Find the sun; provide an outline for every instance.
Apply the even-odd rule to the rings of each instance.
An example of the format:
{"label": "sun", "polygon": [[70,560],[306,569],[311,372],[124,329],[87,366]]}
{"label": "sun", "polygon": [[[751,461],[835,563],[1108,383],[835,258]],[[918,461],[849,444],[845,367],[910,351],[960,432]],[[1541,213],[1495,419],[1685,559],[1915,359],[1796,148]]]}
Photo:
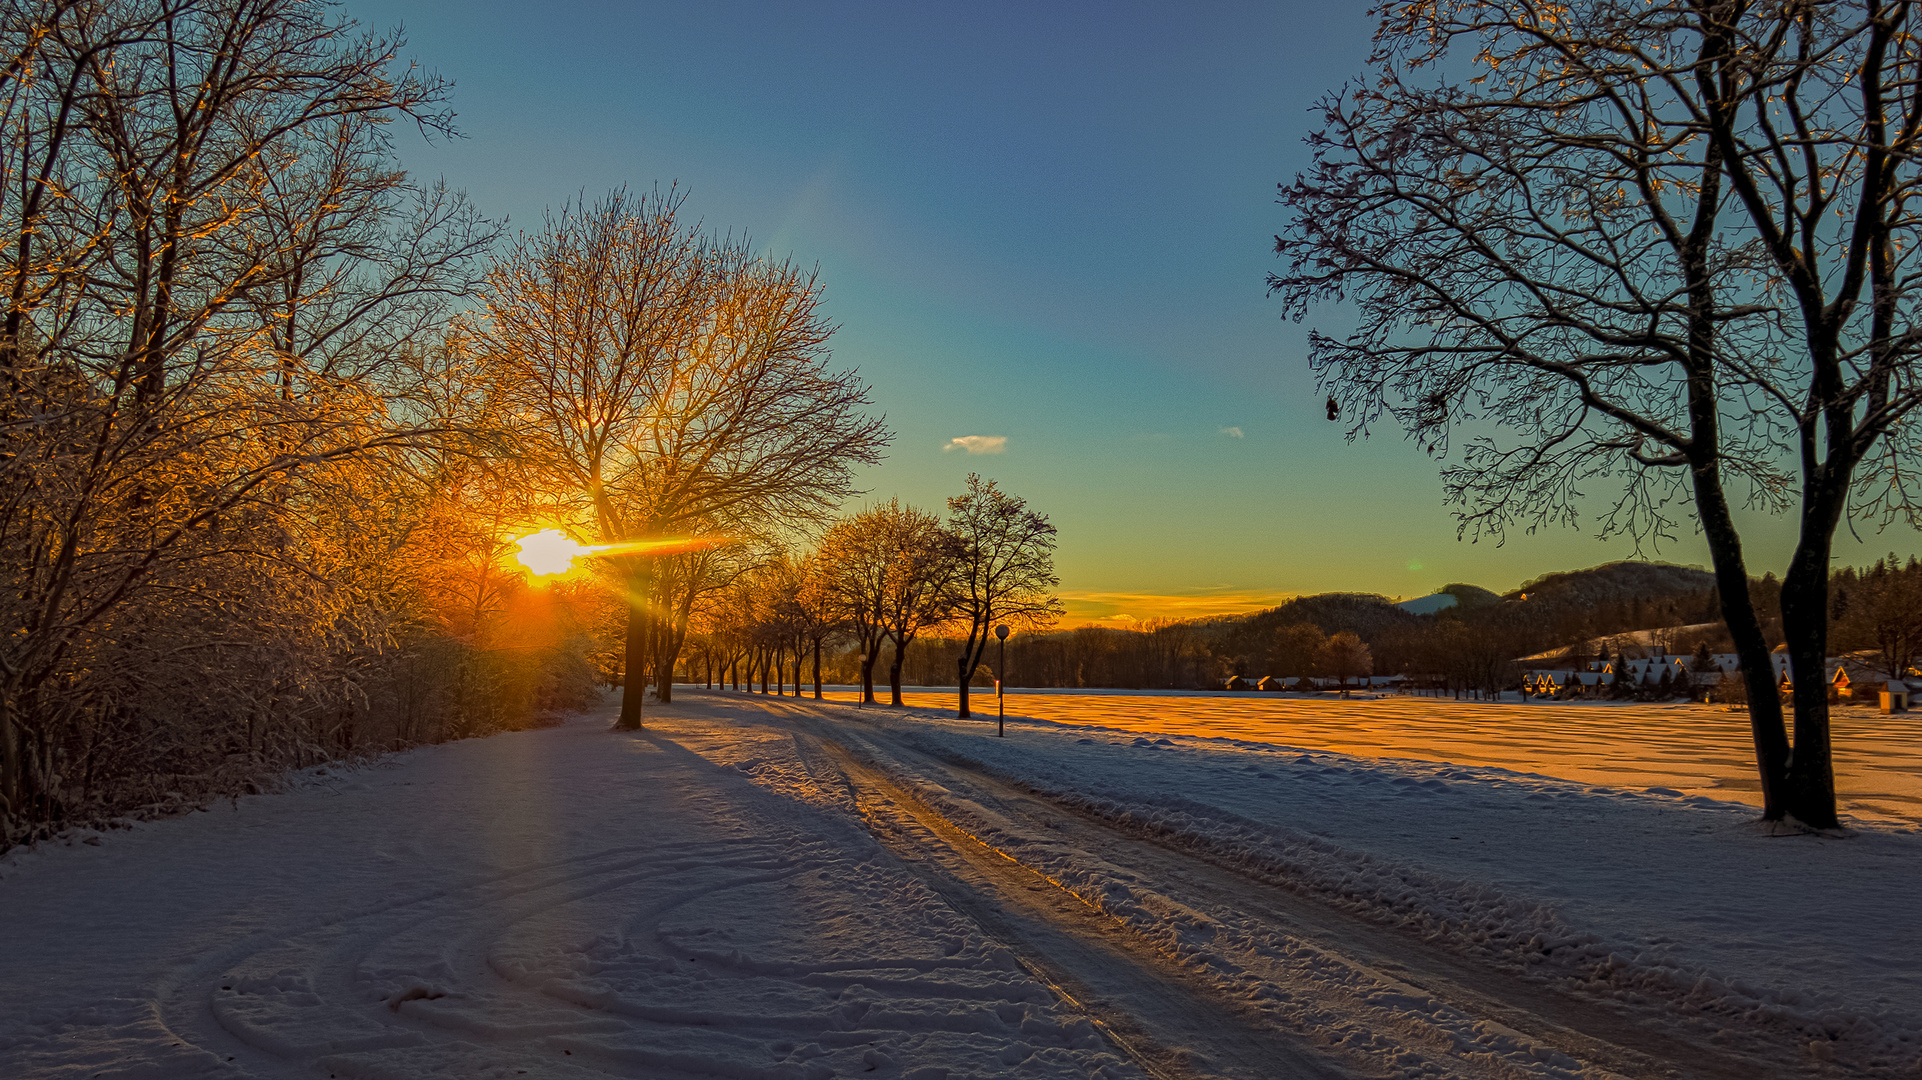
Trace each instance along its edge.
{"label": "sun", "polygon": [[574,558],[590,553],[590,549],[578,543],[558,529],[547,529],[517,539],[520,550],[516,559],[537,576],[556,575],[565,573],[572,569]]}

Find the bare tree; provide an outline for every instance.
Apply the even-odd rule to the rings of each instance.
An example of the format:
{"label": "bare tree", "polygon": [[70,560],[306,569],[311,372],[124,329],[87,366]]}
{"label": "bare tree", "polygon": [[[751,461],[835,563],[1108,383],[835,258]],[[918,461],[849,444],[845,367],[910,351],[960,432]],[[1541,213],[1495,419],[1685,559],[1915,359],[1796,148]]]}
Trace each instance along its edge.
{"label": "bare tree", "polygon": [[[202,676],[238,679],[229,700],[316,701],[319,657],[371,656],[387,632],[329,575],[366,567],[326,514],[351,507],[343,489],[363,483],[361,506],[380,495],[377,456],[447,428],[413,395],[448,301],[469,289],[471,256],[490,242],[491,231],[446,190],[413,186],[393,164],[384,126],[397,119],[448,132],[442,83],[410,71],[393,74],[398,41],[359,36],[325,4],[303,0],[169,0],[140,4],[25,1],[0,13],[5,69],[0,75],[0,275],[8,301],[0,341],[0,554],[9,583],[0,660],[0,835],[23,816],[50,813],[61,754],[89,759],[95,736],[130,727],[193,729],[181,715],[153,723],[165,697],[158,676],[190,695],[180,657],[195,656]],[[129,665],[150,665],[145,704],[130,704]],[[212,662],[255,652],[245,668]]]}
{"label": "bare tree", "polygon": [[759,563],[755,554],[742,539],[712,535],[714,530],[697,527],[690,538],[698,542],[689,549],[657,557],[650,583],[652,591],[645,604],[655,614],[649,650],[657,699],[663,703],[672,702],[673,672],[687,640],[693,611],[704,597],[725,589]]}
{"label": "bare tree", "polygon": [[869,512],[891,553],[880,608],[885,631],[892,644],[889,678],[892,706],[903,706],[902,675],[904,653],[922,630],[948,621],[952,611],[952,585],[959,545],[934,514],[890,502]]}
{"label": "bare tree", "polygon": [[[1922,103],[1907,0],[1739,3],[1716,0],[1592,0],[1545,6],[1518,0],[1469,0],[1452,4],[1384,3],[1370,79],[1326,100],[1313,170],[1280,190],[1292,224],[1276,245],[1288,268],[1270,282],[1296,319],[1319,301],[1352,301],[1360,328],[1343,339],[1313,335],[1310,358],[1354,437],[1390,416],[1436,455],[1466,435],[1459,462],[1443,474],[1468,531],[1497,536],[1512,526],[1572,523],[1590,498],[1602,499],[1601,531],[1659,543],[1682,526],[1672,507],[1691,504],[1712,555],[1724,614],[1744,669],[1767,818],[1836,824],[1825,680],[1827,574],[1833,533],[1844,514],[1913,521],[1917,333],[1910,320],[1917,289],[1915,195]],[[1792,745],[1774,686],[1732,507],[1743,500],[1799,514],[1800,538],[1780,595],[1795,684]]]}
{"label": "bare tree", "polygon": [[827,616],[842,625],[859,646],[863,704],[874,703],[873,670],[885,642],[895,643],[892,703],[900,705],[899,670],[902,652],[918,631],[940,620],[946,603],[941,593],[949,560],[937,520],[931,515],[891,500],[840,520],[824,534],[817,552],[824,580],[820,590],[830,606]]}
{"label": "bare tree", "polygon": [[951,587],[954,627],[966,627],[963,649],[957,661],[959,717],[970,717],[969,688],[997,624],[1006,623],[1030,632],[1049,628],[1065,609],[1050,591],[1059,583],[1051,564],[1057,530],[1044,515],[1028,510],[1024,500],[1001,491],[993,480],[985,481],[971,472],[966,492],[948,499],[948,529],[957,540],[955,569]]}
{"label": "bare tree", "polygon": [[843,631],[842,621],[837,616],[832,590],[832,577],[822,555],[817,551],[803,558],[797,566],[798,583],[793,595],[796,619],[805,646],[811,655],[813,695],[816,700],[824,698],[821,661],[824,642]]}
{"label": "bare tree", "polygon": [[[568,206],[496,264],[489,281],[480,350],[523,423],[518,450],[538,483],[606,546],[630,596],[627,670],[645,671],[658,616],[647,608],[660,545],[702,523],[797,523],[818,518],[853,492],[851,468],[876,461],[889,436],[879,420],[865,415],[866,388],[852,373],[830,370],[827,342],[834,328],[819,313],[821,286],[809,272],[756,257],[745,240],[707,238],[677,220],[682,197],[672,191],[635,197],[619,191],[593,206]],[[629,729],[640,725],[643,688],[632,675],[625,686],[619,723]]]}

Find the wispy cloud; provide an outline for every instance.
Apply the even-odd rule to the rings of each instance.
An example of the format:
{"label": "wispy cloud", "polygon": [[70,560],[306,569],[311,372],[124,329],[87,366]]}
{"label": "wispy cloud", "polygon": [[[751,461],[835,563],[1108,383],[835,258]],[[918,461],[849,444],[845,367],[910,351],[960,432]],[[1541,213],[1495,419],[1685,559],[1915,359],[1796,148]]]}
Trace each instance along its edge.
{"label": "wispy cloud", "polygon": [[1005,436],[968,435],[951,439],[943,449],[946,453],[960,448],[969,454],[999,454],[1005,451],[1007,440]]}
{"label": "wispy cloud", "polygon": [[1228,426],[1218,429],[1220,434],[1236,439],[1241,439],[1245,438],[1243,430],[1237,426]]}
{"label": "wispy cloud", "polygon": [[1065,627],[1088,626],[1130,626],[1155,618],[1187,619],[1239,614],[1272,608],[1300,594],[1293,592],[1240,590],[1224,586],[1183,594],[1065,591],[1058,594],[1066,605],[1066,617],[1061,625]]}

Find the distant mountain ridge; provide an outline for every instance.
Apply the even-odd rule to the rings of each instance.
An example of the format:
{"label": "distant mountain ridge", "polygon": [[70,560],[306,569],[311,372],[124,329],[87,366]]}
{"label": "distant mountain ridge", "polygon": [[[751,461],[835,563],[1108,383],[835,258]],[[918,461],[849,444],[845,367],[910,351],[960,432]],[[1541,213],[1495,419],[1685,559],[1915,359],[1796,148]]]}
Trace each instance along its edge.
{"label": "distant mountain ridge", "polygon": [[1502,595],[1468,583],[1450,583],[1430,595],[1398,603],[1382,595],[1359,593],[1327,593],[1298,597],[1272,609],[1210,621],[1210,634],[1223,642],[1259,641],[1279,627],[1302,623],[1316,625],[1326,635],[1350,630],[1370,643],[1380,643],[1385,635],[1432,625],[1439,619],[1449,619],[1514,641],[1565,642],[1657,626],[1675,626],[1719,618],[1713,602],[1714,575],[1701,568],[1656,562],[1617,561],[1579,570],[1557,572],[1537,577]]}

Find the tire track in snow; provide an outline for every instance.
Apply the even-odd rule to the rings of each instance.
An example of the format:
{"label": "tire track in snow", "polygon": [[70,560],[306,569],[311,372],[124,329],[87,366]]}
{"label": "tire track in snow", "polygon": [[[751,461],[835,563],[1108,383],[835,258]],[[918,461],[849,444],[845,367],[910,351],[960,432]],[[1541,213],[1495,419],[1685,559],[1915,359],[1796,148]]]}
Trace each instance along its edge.
{"label": "tire track in snow", "polygon": [[[1087,1021],[1065,1012],[1013,957],[894,864],[843,810],[796,804],[796,792],[768,793],[732,764],[719,769],[683,744],[742,746],[728,726],[696,725],[674,736],[607,734],[607,740],[652,743],[645,760],[615,753],[615,761],[646,761],[648,780],[679,779],[678,790],[696,794],[635,823],[656,836],[692,826],[715,833],[711,839],[627,844],[531,863],[328,914],[294,917],[273,931],[251,934],[169,972],[157,988],[153,1025],[199,1064],[153,1075],[394,1077],[545,1076],[584,1080],[612,1076],[810,1080],[867,1072],[882,1080],[940,1080],[951,1065],[966,1075],[1129,1078],[1140,1073],[1111,1054]],[[513,816],[518,805],[505,801],[489,811]]]}
{"label": "tire track in snow", "polygon": [[[201,1047],[242,1068],[296,1067],[316,1056],[428,1045],[434,1036],[459,1032],[422,1015],[422,1004],[460,993],[515,992],[528,1004],[537,994],[494,972],[484,947],[513,924],[560,905],[688,869],[708,870],[768,862],[769,854],[752,840],[723,840],[618,846],[561,860],[547,861],[477,878],[466,883],[255,934],[168,976],[159,990],[158,1012],[166,1030],[184,1043]],[[446,949],[374,976],[392,985],[371,985],[364,967],[385,943],[416,930],[438,930],[469,944],[453,950],[455,964],[449,964]],[[657,907],[667,909],[725,888],[768,880],[788,871],[751,873],[679,892]],[[594,1024],[589,1016],[554,1023],[555,1031]]]}
{"label": "tire track in snow", "polygon": [[1298,1037],[1262,1023],[1217,998],[1152,945],[1059,882],[974,836],[853,756],[835,740],[822,739],[816,744],[837,766],[870,828],[910,863],[950,903],[1018,953],[1026,965],[1153,1075],[1168,1078],[1230,1077],[1347,1080],[1356,1074],[1319,1054]]}
{"label": "tire track in snow", "polygon": [[[1329,1027],[1386,1032],[1449,1064],[1452,1076],[1685,1076],[1716,1080],[1782,1075],[1764,1046],[1737,1054],[1728,1047],[1702,1045],[1650,1024],[1649,1019],[1562,993],[1431,946],[1246,874],[1245,870],[1132,833],[1117,825],[889,740],[875,727],[821,724],[836,715],[811,705],[763,702],[809,732],[841,763],[855,788],[864,785],[911,817],[933,838],[965,857],[969,848],[1013,864],[1147,942],[1140,923],[1115,918],[1104,895],[1084,892],[963,822],[947,806],[957,802],[992,817],[1010,833],[1088,852],[1185,905],[1211,910],[1219,923],[1235,923],[1239,947],[1195,950],[1184,957],[1151,940],[1164,965],[1188,975],[1197,964],[1216,967],[1214,994],[1239,1011],[1263,997],[1294,1001],[1283,1013],[1311,1012],[1325,1043]],[[891,771],[871,756],[890,757],[904,764]],[[913,789],[929,784],[931,797]]]}

